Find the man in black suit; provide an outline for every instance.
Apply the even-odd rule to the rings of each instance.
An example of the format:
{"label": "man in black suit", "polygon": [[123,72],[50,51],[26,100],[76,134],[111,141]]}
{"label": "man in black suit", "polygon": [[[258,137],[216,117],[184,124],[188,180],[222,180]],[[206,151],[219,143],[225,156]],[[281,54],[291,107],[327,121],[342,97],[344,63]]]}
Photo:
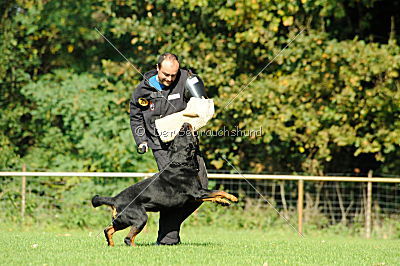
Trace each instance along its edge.
{"label": "man in black suit", "polygon": [[[139,151],[147,152],[150,147],[152,151],[160,172],[167,167],[171,161],[167,154],[169,143],[162,142],[157,131],[155,124],[155,120],[183,110],[185,109],[189,100],[185,96],[185,84],[189,74],[188,70],[181,69],[179,61],[177,56],[171,53],[164,53],[159,57],[156,69],[150,71],[144,74],[144,78],[134,91],[130,103],[130,123],[133,135]],[[183,221],[201,205],[201,203],[191,203],[181,208],[171,209],[160,211],[159,229],[158,233],[157,244],[166,245],[172,245],[180,243],[180,226]],[[207,173],[202,155],[198,153],[197,158],[199,169],[199,178],[203,188],[207,188],[208,184]]]}

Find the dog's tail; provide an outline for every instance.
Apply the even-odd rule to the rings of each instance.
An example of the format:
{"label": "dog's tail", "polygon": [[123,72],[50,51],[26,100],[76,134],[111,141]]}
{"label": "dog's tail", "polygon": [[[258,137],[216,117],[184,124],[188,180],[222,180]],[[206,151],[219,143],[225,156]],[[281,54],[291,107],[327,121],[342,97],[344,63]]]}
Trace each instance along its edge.
{"label": "dog's tail", "polygon": [[97,195],[92,198],[92,203],[93,207],[97,207],[106,204],[104,205],[113,206],[114,204],[114,198],[110,197],[101,197],[98,195]]}

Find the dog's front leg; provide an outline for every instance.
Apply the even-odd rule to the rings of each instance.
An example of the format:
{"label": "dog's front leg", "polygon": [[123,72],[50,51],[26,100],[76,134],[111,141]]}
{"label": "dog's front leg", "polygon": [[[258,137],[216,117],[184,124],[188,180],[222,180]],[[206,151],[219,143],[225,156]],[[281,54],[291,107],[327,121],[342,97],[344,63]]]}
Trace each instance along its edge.
{"label": "dog's front leg", "polygon": [[225,198],[233,202],[238,202],[237,196],[236,198],[235,196],[224,191],[212,191],[214,192],[210,193],[209,197],[216,198]]}
{"label": "dog's front leg", "polygon": [[215,190],[212,191],[208,190],[204,190],[204,194],[199,198],[196,199],[199,201],[207,202],[211,202],[219,204],[223,206],[229,206],[230,204],[229,200],[233,202],[237,202],[238,200],[235,196],[230,194],[223,191],[219,191]]}
{"label": "dog's front leg", "polygon": [[200,199],[200,201],[205,202],[209,202],[216,203],[223,206],[229,206],[230,204],[231,203],[227,200],[219,197],[215,197],[213,198],[208,198]]}

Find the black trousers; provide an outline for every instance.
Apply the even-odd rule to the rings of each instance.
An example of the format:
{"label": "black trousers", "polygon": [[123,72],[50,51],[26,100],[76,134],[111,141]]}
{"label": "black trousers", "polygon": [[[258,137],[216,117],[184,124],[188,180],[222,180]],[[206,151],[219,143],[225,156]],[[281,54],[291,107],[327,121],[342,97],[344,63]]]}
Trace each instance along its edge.
{"label": "black trousers", "polygon": [[[188,203],[182,207],[178,208],[171,209],[164,211],[160,211],[159,225],[159,229],[158,234],[157,243],[162,244],[171,245],[176,244],[180,242],[180,227],[184,220],[198,208],[202,203]],[[160,173],[170,162],[166,150],[160,150],[153,150],[153,154],[157,163]],[[204,161],[203,157],[198,153],[197,158],[199,166],[199,177],[201,184],[203,188],[207,188],[208,186],[207,172]]]}

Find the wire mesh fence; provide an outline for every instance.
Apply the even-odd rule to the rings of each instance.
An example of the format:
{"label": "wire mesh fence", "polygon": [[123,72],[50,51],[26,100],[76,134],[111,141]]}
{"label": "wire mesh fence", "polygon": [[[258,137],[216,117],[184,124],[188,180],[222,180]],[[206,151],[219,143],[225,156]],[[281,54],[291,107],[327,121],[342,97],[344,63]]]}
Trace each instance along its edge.
{"label": "wire mesh fence", "polygon": [[[352,213],[360,212],[365,205],[367,184],[362,182],[306,181],[305,184],[306,205],[313,208],[317,208],[324,210],[328,213],[332,213],[336,216],[346,213],[351,216]],[[210,184],[216,188],[223,188],[228,191],[241,194],[246,197],[255,198],[261,198],[261,195],[252,187],[254,187],[266,198],[276,203],[277,207],[283,209],[296,207],[298,191],[298,186],[297,181],[273,180],[252,180],[228,179],[215,180]],[[385,213],[395,213],[400,214],[400,184],[382,183],[376,183],[372,184],[374,201],[379,210]],[[252,186],[247,183],[250,182]]]}
{"label": "wire mesh fence", "polygon": [[[309,181],[304,181],[304,203],[303,210],[305,223],[312,220],[320,219],[319,224],[334,225],[340,223],[345,225],[357,222],[365,222],[367,215],[367,206],[368,202],[367,193],[367,187],[368,183],[361,182]],[[246,198],[263,200],[267,200],[278,210],[288,217],[296,211],[298,207],[298,181],[294,180],[255,180],[233,179],[214,179],[210,184],[216,189],[221,189],[241,195],[241,198]],[[400,217],[400,183],[372,183],[372,212],[373,220],[377,222],[382,219],[390,217]]]}

